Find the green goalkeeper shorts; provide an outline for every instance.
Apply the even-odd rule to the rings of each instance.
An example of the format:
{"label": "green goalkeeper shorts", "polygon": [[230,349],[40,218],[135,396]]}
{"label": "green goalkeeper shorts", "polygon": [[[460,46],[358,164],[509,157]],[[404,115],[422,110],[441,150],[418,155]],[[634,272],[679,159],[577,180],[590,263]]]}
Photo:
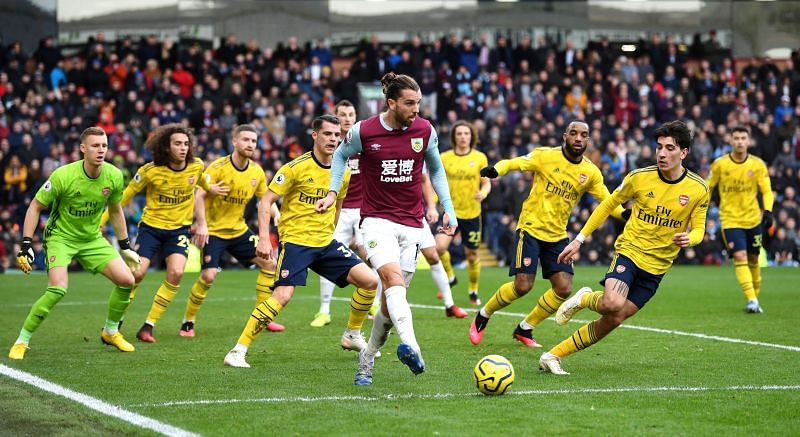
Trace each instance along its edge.
{"label": "green goalkeeper shorts", "polygon": [[44,242],[45,260],[48,271],[55,267],[68,267],[74,257],[88,271],[94,274],[102,272],[109,262],[120,256],[105,238],[99,237],[94,240],[86,242],[74,242],[55,239],[51,239]]}

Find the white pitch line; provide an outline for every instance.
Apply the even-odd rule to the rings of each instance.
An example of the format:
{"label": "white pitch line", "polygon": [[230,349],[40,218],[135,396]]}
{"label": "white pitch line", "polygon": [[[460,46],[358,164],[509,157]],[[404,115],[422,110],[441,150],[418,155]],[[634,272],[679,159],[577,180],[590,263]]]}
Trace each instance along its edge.
{"label": "white pitch line", "polygon": [[33,386],[39,389],[64,397],[105,415],[117,418],[130,424],[168,436],[194,437],[199,435],[156,420],[124,409],[118,406],[110,404],[99,399],[69,389],[31,374],[0,364],[0,373],[10,378]]}
{"label": "white pitch line", "polygon": [[[133,408],[208,405],[248,403],[272,403],[295,402],[307,403],[314,402],[363,401],[401,400],[406,399],[437,399],[475,397],[482,397],[479,393],[473,392],[469,393],[450,393],[416,394],[411,393],[399,394],[390,394],[378,396],[331,396],[309,397],[305,396],[291,397],[279,397],[240,399],[198,400],[173,401],[161,403],[134,404],[128,407]],[[531,395],[594,394],[615,393],[642,393],[665,392],[698,392],[721,391],[800,391],[800,385],[789,385],[785,386],[775,385],[754,386],[746,385],[742,386],[714,387],[638,387],[570,389],[508,391],[508,395],[526,396]]]}

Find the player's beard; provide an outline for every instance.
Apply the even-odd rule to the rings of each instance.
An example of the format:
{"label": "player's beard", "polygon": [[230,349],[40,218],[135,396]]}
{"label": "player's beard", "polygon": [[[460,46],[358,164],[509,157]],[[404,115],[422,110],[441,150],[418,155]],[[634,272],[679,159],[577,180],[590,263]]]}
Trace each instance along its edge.
{"label": "player's beard", "polygon": [[582,146],[577,152],[572,144],[566,143],[565,142],[564,151],[568,158],[575,161],[579,160],[581,158],[587,147],[585,143]]}

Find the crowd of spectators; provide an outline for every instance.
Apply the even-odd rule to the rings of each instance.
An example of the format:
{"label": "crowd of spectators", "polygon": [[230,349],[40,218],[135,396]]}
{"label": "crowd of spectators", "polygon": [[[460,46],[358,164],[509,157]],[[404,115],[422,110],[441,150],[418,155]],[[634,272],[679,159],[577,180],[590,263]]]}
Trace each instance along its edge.
{"label": "crowd of spectators", "polygon": [[[753,142],[750,152],[768,163],[775,199],[776,232],[767,234],[764,242],[771,264],[798,265],[798,160],[800,156],[800,65],[797,53],[776,65],[768,59],[746,60],[743,68],[724,52],[712,33],[688,46],[667,35],[640,42],[635,53],[619,53],[606,38],[579,49],[569,40],[558,46],[545,38],[524,37],[515,44],[503,36],[490,41],[484,33],[476,38],[452,36],[427,42],[416,36],[401,44],[384,44],[376,37],[364,41],[349,59],[337,58],[322,40],[301,44],[293,36],[274,47],[261,48],[256,42],[241,43],[231,34],[216,49],[149,36],[136,40],[125,38],[111,42],[99,33],[73,54],[65,55],[52,37],[45,37],[33,53],[26,53],[18,42],[0,48],[0,157],[4,177],[0,192],[0,268],[12,263],[25,210],[36,191],[57,166],[79,159],[78,136],[85,127],[96,124],[107,131],[111,148],[108,157],[128,178],[151,157],[142,144],[157,126],[175,122],[192,126],[197,134],[197,154],[207,162],[230,152],[229,133],[237,123],[253,123],[261,133],[254,159],[264,167],[268,178],[284,163],[310,149],[310,120],[332,109],[339,99],[359,100],[356,83],[377,81],[388,70],[415,76],[424,96],[422,114],[438,127],[441,150],[449,149],[449,129],[457,119],[473,121],[480,136],[479,146],[491,162],[528,153],[537,146],[559,146],[566,123],[575,118],[589,122],[592,141],[585,155],[599,166],[611,191],[628,171],[654,163],[652,131],[662,122],[679,118],[689,124],[696,137],[685,166],[706,178],[711,161],[730,151],[730,128],[740,124],[751,128]],[[514,174],[492,182],[493,191],[484,203],[485,242],[501,261],[507,261],[517,217],[531,185],[530,174]],[[721,264],[724,260],[717,207],[710,207],[705,242],[681,253],[678,263]],[[581,263],[607,264],[620,224],[610,219],[583,247]],[[568,230],[573,234],[587,218],[597,201],[585,196],[577,206]],[[141,201],[125,208],[133,229],[141,213]]]}

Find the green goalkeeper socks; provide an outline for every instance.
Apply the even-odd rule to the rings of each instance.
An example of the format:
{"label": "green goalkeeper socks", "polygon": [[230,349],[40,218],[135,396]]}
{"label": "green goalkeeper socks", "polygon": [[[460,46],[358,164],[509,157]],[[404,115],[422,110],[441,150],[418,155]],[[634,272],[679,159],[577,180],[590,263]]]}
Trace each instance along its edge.
{"label": "green goalkeeper socks", "polygon": [[32,335],[39,327],[52,309],[63,297],[66,293],[66,289],[59,286],[49,286],[46,290],[45,294],[36,301],[32,307],[24,323],[17,342],[21,342],[28,343]]}

